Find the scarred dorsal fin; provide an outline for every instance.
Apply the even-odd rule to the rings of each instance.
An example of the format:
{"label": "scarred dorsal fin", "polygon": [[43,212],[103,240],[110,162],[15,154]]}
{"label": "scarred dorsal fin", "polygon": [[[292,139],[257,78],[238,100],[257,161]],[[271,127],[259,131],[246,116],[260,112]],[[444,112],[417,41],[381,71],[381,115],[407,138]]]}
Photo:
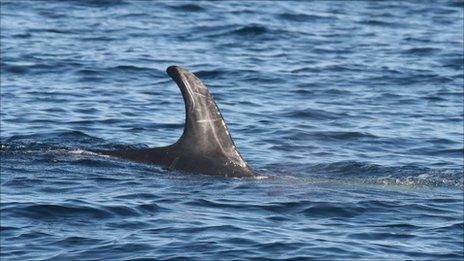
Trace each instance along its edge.
{"label": "scarred dorsal fin", "polygon": [[186,120],[183,133],[176,145],[183,147],[193,148],[196,152],[201,154],[206,157],[227,157],[232,163],[244,168],[248,166],[239,153],[231,137],[226,124],[214,100],[206,87],[195,75],[184,69],[177,66],[169,66],[167,70],[168,75],[176,82],[181,91],[185,103],[186,113]]}
{"label": "scarred dorsal fin", "polygon": [[230,177],[253,177],[257,175],[254,172],[247,164],[239,153],[231,137],[225,122],[217,106],[208,90],[202,82],[193,74],[177,66],[170,66],[166,71],[174,80],[180,88],[185,103],[186,113],[186,120],[183,133],[179,140],[174,144],[164,147],[141,149],[128,149],[108,151],[95,151],[103,154],[138,162],[162,165],[170,169],[174,169],[210,175]]}

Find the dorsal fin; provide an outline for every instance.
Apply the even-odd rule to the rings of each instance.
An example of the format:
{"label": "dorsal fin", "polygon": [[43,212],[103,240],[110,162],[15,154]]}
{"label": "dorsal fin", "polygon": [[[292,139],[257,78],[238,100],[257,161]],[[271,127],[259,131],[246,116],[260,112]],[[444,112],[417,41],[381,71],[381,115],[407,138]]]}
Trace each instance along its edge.
{"label": "dorsal fin", "polygon": [[239,153],[231,137],[225,122],[217,106],[207,88],[195,75],[184,69],[177,66],[169,66],[167,70],[168,75],[176,82],[181,91],[185,103],[186,113],[186,120],[183,133],[179,140],[175,145],[187,149],[194,148],[195,152],[200,153],[205,157],[225,157],[233,163],[244,168],[249,168]]}
{"label": "dorsal fin", "polygon": [[174,144],[164,147],[141,149],[127,149],[107,151],[95,150],[94,151],[102,154],[131,160],[137,162],[162,165],[172,169],[217,176],[234,177],[254,177],[256,174],[245,162],[237,150],[222,116],[210,93],[203,83],[193,74],[182,68],[176,66],[172,66],[167,69],[167,73],[171,76],[180,88],[185,103],[186,113],[186,120],[183,133],[180,139]]}

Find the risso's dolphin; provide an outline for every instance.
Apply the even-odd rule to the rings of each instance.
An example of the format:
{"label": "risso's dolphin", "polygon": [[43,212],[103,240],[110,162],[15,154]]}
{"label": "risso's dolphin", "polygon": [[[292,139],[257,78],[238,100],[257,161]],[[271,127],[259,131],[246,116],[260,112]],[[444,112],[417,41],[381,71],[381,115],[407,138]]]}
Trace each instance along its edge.
{"label": "risso's dolphin", "polygon": [[173,169],[189,172],[218,176],[233,177],[253,177],[256,175],[244,160],[238,151],[231,137],[227,126],[213,98],[206,87],[195,75],[180,67],[176,66],[169,66],[166,71],[169,76],[176,82],[181,91],[185,103],[186,117],[183,134],[177,142],[169,146],[164,147],[141,149],[127,149],[108,151],[98,151],[99,153],[136,162],[160,165]]}

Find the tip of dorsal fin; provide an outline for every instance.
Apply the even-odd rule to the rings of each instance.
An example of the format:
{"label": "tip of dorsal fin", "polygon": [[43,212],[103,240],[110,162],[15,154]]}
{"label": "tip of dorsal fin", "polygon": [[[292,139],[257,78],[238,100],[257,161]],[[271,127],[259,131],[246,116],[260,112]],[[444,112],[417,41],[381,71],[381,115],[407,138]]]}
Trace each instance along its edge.
{"label": "tip of dorsal fin", "polygon": [[166,71],[169,76],[176,82],[181,91],[185,104],[186,116],[186,120],[182,136],[176,144],[183,147],[187,150],[191,149],[200,154],[206,157],[225,157],[233,163],[244,168],[249,168],[238,151],[232,139],[227,126],[213,98],[205,85],[192,73],[178,66],[169,66]]}

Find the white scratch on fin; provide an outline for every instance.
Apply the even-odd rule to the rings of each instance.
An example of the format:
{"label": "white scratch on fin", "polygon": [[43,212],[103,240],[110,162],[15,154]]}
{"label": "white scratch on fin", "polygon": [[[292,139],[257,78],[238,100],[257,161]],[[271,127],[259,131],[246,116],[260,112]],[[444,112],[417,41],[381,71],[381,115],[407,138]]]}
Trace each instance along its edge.
{"label": "white scratch on fin", "polygon": [[222,120],[219,118],[215,118],[217,119],[210,119],[200,120],[196,120],[196,122],[205,123],[217,121]]}
{"label": "white scratch on fin", "polygon": [[207,98],[208,98],[208,97],[200,93],[194,91],[192,92],[202,97]]}

